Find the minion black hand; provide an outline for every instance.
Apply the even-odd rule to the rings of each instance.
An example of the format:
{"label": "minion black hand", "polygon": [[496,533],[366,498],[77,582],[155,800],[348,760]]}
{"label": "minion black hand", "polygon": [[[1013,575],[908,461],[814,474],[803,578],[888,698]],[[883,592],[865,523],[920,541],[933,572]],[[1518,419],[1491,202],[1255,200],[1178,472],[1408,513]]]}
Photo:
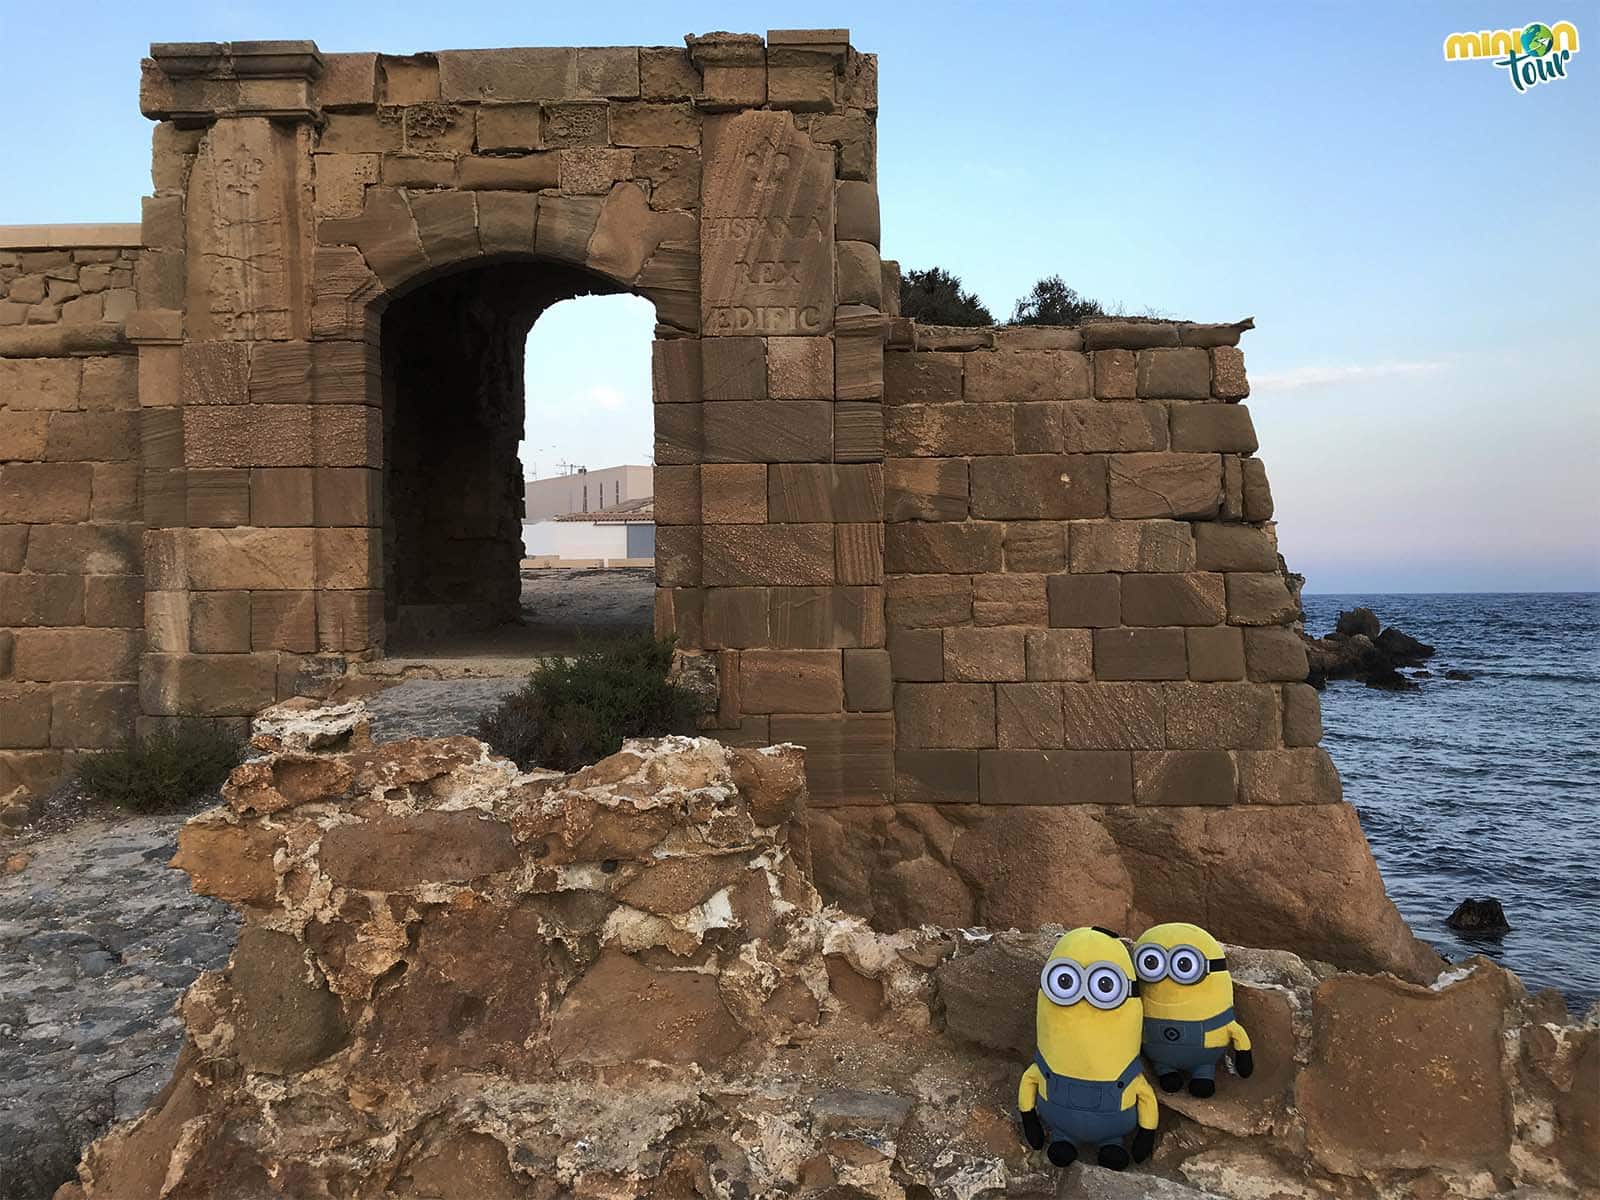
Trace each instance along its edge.
{"label": "minion black hand", "polygon": [[1023,1135],[1028,1145],[1035,1150],[1043,1149],[1046,1140],[1046,1136],[1043,1124],[1036,1110],[1021,1113],[1021,1122]]}

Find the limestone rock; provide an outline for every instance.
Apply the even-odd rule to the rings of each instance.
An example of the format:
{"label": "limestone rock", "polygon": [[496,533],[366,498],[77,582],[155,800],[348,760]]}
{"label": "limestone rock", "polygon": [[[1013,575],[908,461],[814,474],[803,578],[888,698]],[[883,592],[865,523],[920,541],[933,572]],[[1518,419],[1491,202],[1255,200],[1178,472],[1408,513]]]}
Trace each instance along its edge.
{"label": "limestone rock", "polygon": [[[539,1198],[870,1196],[893,1200],[1044,1196],[1256,1199],[1269,1195],[1478,1197],[1483,1179],[1565,1198],[1592,1179],[1594,1036],[1484,959],[1437,977],[1390,926],[1361,863],[1345,863],[1291,895],[1278,865],[1299,839],[1347,845],[1327,824],[1277,829],[1283,809],[1261,809],[1248,829],[1183,810],[993,809],[964,805],[827,810],[812,820],[815,859],[887,915],[980,917],[1022,930],[877,930],[821,902],[808,875],[803,761],[796,746],[737,751],[697,738],[639,742],[571,776],[519,771],[462,737],[324,754],[282,749],[236,773],[227,800],[185,830],[179,857],[197,887],[247,903],[245,929],[228,971],[203,973],[181,1003],[189,1040],[172,1082],[146,1114],[91,1145],[66,1196],[76,1200],[294,1196]],[[1221,933],[1230,919],[1356,964],[1398,966],[1431,986],[1353,974],[1282,951],[1228,946],[1238,1009],[1256,1044],[1252,1079],[1224,1076],[1213,1100],[1168,1096],[1155,1158],[1126,1176],[1080,1166],[1060,1176],[1022,1145],[1013,1114],[1016,1077],[1029,1057],[1038,970],[1060,928],[1048,920],[1136,928],[1160,915],[1195,914]],[[1199,864],[1218,856],[1261,861],[1260,880],[1246,895],[1213,896]]]}
{"label": "limestone rock", "polygon": [[1039,966],[1048,958],[1051,947],[1064,930],[1059,926],[1048,926],[1035,933],[1003,932],[978,944],[971,952],[953,956],[934,970],[938,997],[943,1009],[945,1029],[956,1038],[1024,1060],[1031,1056],[1034,1040],[1034,997],[1038,987]]}
{"label": "limestone rock", "polygon": [[273,899],[277,876],[273,864],[273,855],[279,840],[273,831],[254,825],[246,826],[233,824],[222,818],[215,816],[192,821],[179,834],[179,849],[169,865],[189,873],[195,892],[234,903],[249,904],[269,904]]}
{"label": "limestone rock", "polygon": [[265,929],[247,927],[242,933],[226,976],[237,1001],[233,1047],[241,1064],[250,1070],[285,1075],[305,1070],[334,1051],[344,1041],[345,1031],[339,1004],[320,976],[320,972],[306,964],[303,946],[292,936]]}
{"label": "limestone rock", "polygon": [[[648,1060],[715,1066],[737,1047],[745,1035],[722,1002],[715,978],[692,971],[648,968],[624,953],[606,952],[564,998],[549,1033],[557,1064],[584,1063],[604,1064]],[[627,1008],[639,1018],[619,1029],[614,1018],[619,1007]]]}
{"label": "limestone rock", "polygon": [[1316,989],[1312,1056],[1296,1090],[1312,1154],[1329,1170],[1346,1176],[1384,1168],[1506,1169],[1513,1132],[1509,1086],[1501,1065],[1502,1024],[1510,997],[1508,976],[1484,960],[1474,960],[1465,979],[1443,988],[1422,988],[1391,979],[1334,977]]}
{"label": "limestone rock", "polygon": [[321,705],[303,698],[296,698],[263,710],[251,722],[252,737],[266,740],[257,744],[262,748],[313,751],[327,751],[362,748],[369,745],[371,717],[364,703],[358,700],[336,705]]}

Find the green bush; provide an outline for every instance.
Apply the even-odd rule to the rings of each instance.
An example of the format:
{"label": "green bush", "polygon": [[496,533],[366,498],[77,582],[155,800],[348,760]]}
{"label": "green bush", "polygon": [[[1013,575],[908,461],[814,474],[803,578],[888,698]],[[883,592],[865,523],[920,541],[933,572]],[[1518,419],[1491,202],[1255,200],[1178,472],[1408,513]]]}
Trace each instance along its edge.
{"label": "green bush", "polygon": [[928,324],[973,327],[994,325],[992,314],[974,294],[965,290],[959,277],[941,268],[933,267],[925,270],[909,269],[902,276],[900,286],[901,315]]}
{"label": "green bush", "polygon": [[1081,296],[1076,290],[1066,285],[1059,274],[1037,280],[1030,292],[1015,304],[1011,323],[1021,325],[1052,326],[1072,326],[1080,324],[1086,317],[1107,315],[1100,302]]}
{"label": "green bush", "polygon": [[586,647],[575,658],[543,658],[524,686],[479,720],[478,737],[523,769],[537,766],[571,772],[618,751],[626,738],[694,732],[697,701],[691,693],[668,680],[674,645],[645,633]]}
{"label": "green bush", "polygon": [[192,720],[164,726],[143,737],[125,739],[118,748],[86,757],[78,769],[78,782],[88,797],[134,811],[151,812],[185,806],[200,801],[216,791],[244,756],[245,744],[232,733],[204,721]]}

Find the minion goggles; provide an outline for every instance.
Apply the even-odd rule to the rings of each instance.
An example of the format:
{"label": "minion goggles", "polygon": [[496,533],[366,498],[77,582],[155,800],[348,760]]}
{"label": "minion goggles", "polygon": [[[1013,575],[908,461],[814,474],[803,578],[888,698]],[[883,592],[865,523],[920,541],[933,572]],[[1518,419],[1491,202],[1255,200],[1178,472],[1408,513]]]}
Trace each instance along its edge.
{"label": "minion goggles", "polygon": [[1128,976],[1115,964],[1105,961],[1092,962],[1086,966],[1066,957],[1048,960],[1041,973],[1041,991],[1054,1005],[1065,1007],[1084,1000],[1097,1009],[1110,1010],[1119,1007],[1131,997],[1139,995],[1139,981]]}
{"label": "minion goggles", "polygon": [[1197,948],[1185,944],[1167,948],[1151,942],[1135,946],[1132,958],[1138,979],[1147,983],[1153,983],[1168,977],[1181,984],[1195,984],[1211,973],[1228,971],[1226,956],[1210,960]]}

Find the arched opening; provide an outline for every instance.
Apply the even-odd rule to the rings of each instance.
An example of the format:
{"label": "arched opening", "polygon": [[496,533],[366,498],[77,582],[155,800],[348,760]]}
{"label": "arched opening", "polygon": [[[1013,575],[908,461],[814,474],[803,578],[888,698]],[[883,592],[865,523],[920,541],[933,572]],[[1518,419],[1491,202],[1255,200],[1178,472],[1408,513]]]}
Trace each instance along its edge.
{"label": "arched opening", "polygon": [[[380,330],[384,404],[383,546],[386,653],[392,655],[517,657],[556,649],[537,619],[529,622],[523,608],[525,460],[573,463],[585,448],[604,448],[614,421],[615,364],[602,339],[569,335],[534,359],[527,356],[530,330],[551,307],[578,297],[611,296],[623,290],[607,279],[573,267],[539,260],[496,261],[430,279],[394,300],[383,313]],[[530,452],[521,453],[528,420],[530,387],[541,412],[563,399],[591,408],[564,418],[559,429],[534,428]],[[637,354],[648,404],[649,324]],[[633,492],[650,494],[647,478],[635,481]],[[651,432],[648,422],[636,440],[648,448]],[[586,370],[594,375],[587,387],[578,382]],[[633,305],[652,311],[647,301],[631,298]]]}

